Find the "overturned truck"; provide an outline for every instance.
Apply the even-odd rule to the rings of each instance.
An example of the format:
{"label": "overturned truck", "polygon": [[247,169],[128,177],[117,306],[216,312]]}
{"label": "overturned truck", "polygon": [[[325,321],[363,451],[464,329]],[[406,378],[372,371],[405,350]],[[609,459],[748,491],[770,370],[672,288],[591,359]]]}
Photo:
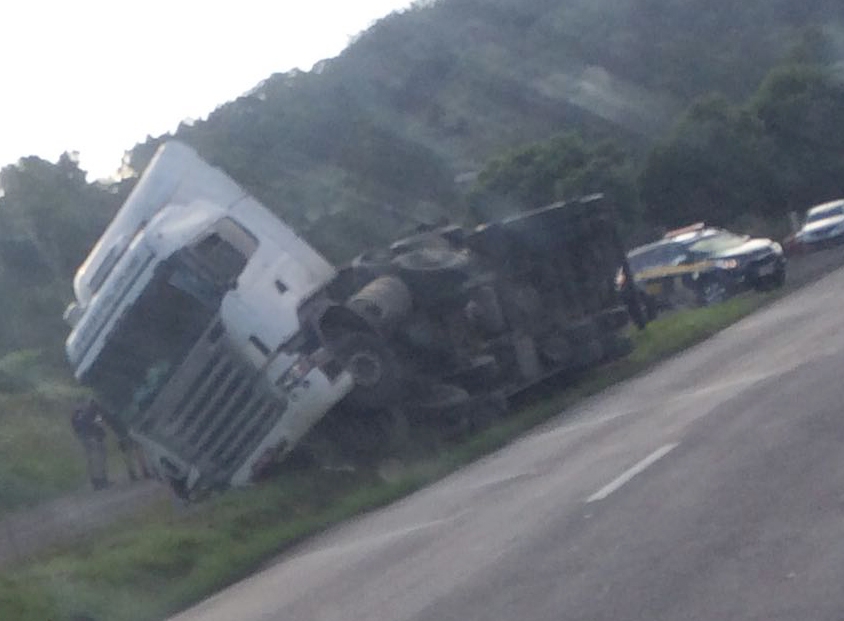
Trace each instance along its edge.
{"label": "overturned truck", "polygon": [[610,214],[599,196],[553,205],[468,229],[457,226],[431,227],[337,268],[225,175],[178,142],[164,144],[77,273],[74,283],[75,299],[64,315],[72,328],[65,346],[76,376],[124,420],[159,476],[187,497],[251,481],[298,446],[321,447],[347,458],[414,438],[415,429],[435,429],[449,436],[474,430],[505,409],[507,398],[553,373],[589,367],[627,353],[631,345],[623,330],[631,317],[641,320],[634,290],[617,289],[616,271],[629,269]]}

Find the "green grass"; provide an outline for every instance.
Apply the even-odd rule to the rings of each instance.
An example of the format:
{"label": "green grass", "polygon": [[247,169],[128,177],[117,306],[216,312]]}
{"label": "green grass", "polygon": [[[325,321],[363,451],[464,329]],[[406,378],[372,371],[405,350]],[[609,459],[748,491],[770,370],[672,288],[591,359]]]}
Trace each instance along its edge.
{"label": "green grass", "polygon": [[78,441],[72,434],[64,402],[34,393],[0,396],[0,515],[7,511],[38,503],[79,488],[85,481],[84,455]]}
{"label": "green grass", "polygon": [[656,363],[714,334],[769,301],[771,296],[741,296],[716,307],[677,313],[661,319],[632,334],[637,347],[630,357],[583,374],[574,381],[541,386],[529,404],[486,431],[406,467],[400,476],[387,483],[372,472],[287,471],[275,479],[252,489],[234,490],[195,507],[183,508],[170,504],[155,508],[74,547],[54,552],[6,574],[0,582],[0,619],[69,621],[82,614],[96,620],[133,621],[160,619],[245,575],[295,543],[345,519],[393,501],[498,448],[580,400],[612,384],[638,374]]}
{"label": "green grass", "polygon": [[[79,489],[87,483],[84,452],[70,425],[70,414],[73,404],[84,395],[85,391],[73,383],[65,370],[43,360],[40,352],[28,350],[10,353],[0,359],[0,517],[9,511],[41,503]],[[120,467],[115,455],[113,468]]]}

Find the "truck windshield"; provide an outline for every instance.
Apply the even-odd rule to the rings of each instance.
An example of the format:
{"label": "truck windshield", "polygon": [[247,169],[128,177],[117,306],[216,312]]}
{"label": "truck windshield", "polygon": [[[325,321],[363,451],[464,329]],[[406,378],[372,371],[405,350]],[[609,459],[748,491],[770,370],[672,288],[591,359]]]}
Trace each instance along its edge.
{"label": "truck windshield", "polygon": [[124,311],[97,360],[82,379],[98,393],[110,408],[128,422],[151,403],[169,378],[172,372],[183,360],[217,312],[224,290],[192,265],[190,256],[183,253],[172,257],[158,267],[151,281],[139,298]]}

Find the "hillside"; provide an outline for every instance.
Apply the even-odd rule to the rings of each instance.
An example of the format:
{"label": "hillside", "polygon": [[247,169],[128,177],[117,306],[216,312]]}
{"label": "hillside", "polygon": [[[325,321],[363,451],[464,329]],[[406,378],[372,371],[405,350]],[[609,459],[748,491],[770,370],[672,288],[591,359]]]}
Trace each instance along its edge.
{"label": "hillside", "polygon": [[[299,229],[334,260],[346,259],[365,245],[389,239],[418,220],[461,216],[460,190],[452,181],[478,171],[489,158],[504,150],[575,128],[587,137],[609,137],[641,151],[647,148],[694,98],[715,91],[740,100],[753,92],[767,72],[803,41],[809,28],[823,25],[823,36],[840,45],[844,38],[844,9],[839,2],[812,0],[798,4],[787,0],[703,3],[698,0],[440,0],[387,16],[361,35],[338,58],[324,62],[309,73],[274,74],[240,99],[221,106],[207,120],[180,126],[175,136],[196,146],[205,157],[222,166]],[[140,170],[160,137],[132,152],[131,166]],[[372,219],[379,220],[380,239],[373,239]]]}
{"label": "hillside", "polygon": [[[844,5],[834,0],[749,0],[742,2],[684,0],[421,0],[408,10],[389,15],[358,36],[339,57],[322,62],[311,71],[272,75],[235,101],[224,103],[204,120],[181,123],[174,136],[195,146],[206,159],[220,166],[296,228],[333,261],[346,260],[365,247],[387,241],[424,221],[464,219],[473,178],[490,159],[516,147],[575,129],[587,142],[609,139],[641,161],[695,98],[715,91],[738,103],[755,92],[764,76],[782,60],[812,46],[830,67],[844,59]],[[5,321],[0,328],[0,353],[25,348],[44,348],[56,362],[61,360],[61,309],[69,298],[72,273],[120,203],[160,142],[171,136],[156,136],[126,152],[126,180],[110,185],[88,184],[71,153],[54,164],[30,156],[0,172],[0,289]]]}

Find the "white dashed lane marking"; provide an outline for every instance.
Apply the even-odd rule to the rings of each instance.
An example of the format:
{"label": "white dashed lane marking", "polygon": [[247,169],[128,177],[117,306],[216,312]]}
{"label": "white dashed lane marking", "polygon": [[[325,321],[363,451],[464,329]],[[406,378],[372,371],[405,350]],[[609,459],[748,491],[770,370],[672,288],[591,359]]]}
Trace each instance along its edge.
{"label": "white dashed lane marking", "polygon": [[672,443],[664,446],[655,451],[623,473],[618,477],[591,496],[585,501],[588,503],[603,500],[627,483],[636,476],[665,456],[678,446],[680,443]]}

